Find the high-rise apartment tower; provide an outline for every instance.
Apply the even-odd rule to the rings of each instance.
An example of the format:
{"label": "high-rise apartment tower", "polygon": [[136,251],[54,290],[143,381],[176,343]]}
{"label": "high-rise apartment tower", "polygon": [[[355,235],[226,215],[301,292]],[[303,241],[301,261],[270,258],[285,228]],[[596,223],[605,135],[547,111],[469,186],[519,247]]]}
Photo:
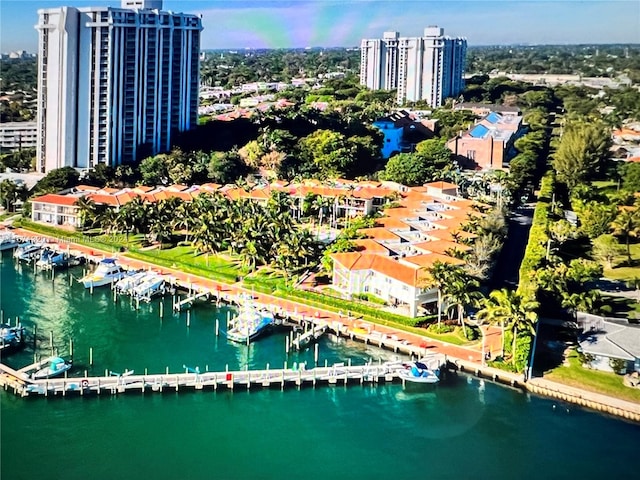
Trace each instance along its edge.
{"label": "high-rise apartment tower", "polygon": [[77,168],[90,168],[101,162],[111,166],[133,162],[144,156],[170,149],[171,137],[177,132],[194,128],[197,123],[201,18],[195,15],[162,11],[162,0],[122,0],[121,8],[103,7],[72,8],[64,7],[39,10],[38,92],[38,128],[37,169],[42,172],[66,166]]}
{"label": "high-rise apartment tower", "polygon": [[360,83],[373,90],[385,89],[390,90],[397,89],[397,100],[400,105],[408,101],[424,100],[433,107],[441,106],[446,98],[458,95],[465,88],[463,79],[467,41],[461,37],[455,38],[445,37],[441,28],[433,26],[425,28],[423,37],[400,37],[398,32],[385,32],[382,39],[363,39],[361,43],[361,60]]}

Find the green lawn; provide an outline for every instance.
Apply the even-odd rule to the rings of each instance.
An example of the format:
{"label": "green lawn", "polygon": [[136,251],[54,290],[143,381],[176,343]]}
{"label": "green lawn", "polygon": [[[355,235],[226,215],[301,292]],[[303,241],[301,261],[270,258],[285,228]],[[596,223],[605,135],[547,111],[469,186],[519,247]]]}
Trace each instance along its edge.
{"label": "green lawn", "polygon": [[634,389],[624,386],[622,376],[611,373],[588,369],[581,366],[576,351],[572,350],[568,357],[569,366],[560,366],[545,374],[545,378],[574,387],[614,397],[633,402],[640,403],[640,389]]}
{"label": "green lawn", "polygon": [[611,180],[606,180],[604,181],[593,181],[592,186],[598,189],[599,193],[606,194],[612,194],[617,192],[618,188],[618,182]]}
{"label": "green lawn", "polygon": [[193,248],[189,246],[178,246],[169,249],[135,250],[128,251],[125,255],[128,257],[156,264],[162,266],[179,270],[184,272],[225,283],[235,283],[244,272],[235,262],[216,255],[197,254]]}
{"label": "green lawn", "polygon": [[617,256],[613,263],[613,269],[604,268],[604,275],[606,278],[619,280],[628,281],[636,277],[640,278],[640,243],[630,244],[631,257],[636,266],[623,266],[627,263],[626,247],[623,243],[622,247],[625,249],[624,254]]}

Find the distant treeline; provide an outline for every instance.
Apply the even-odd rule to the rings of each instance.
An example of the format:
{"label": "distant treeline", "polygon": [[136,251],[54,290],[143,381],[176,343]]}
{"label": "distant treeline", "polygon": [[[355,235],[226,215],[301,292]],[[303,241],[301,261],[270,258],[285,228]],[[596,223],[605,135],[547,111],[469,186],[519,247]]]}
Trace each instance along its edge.
{"label": "distant treeline", "polygon": [[[467,49],[467,72],[481,74],[490,73],[494,71],[512,73],[579,74],[583,76],[610,77],[625,73],[635,82],[640,82],[640,44],[599,45],[473,46]],[[256,81],[277,82],[288,82],[297,77],[314,77],[331,72],[341,72],[348,76],[357,76],[360,68],[360,50],[352,48],[308,49],[209,50],[204,51],[205,57],[201,64],[201,79],[203,84],[227,88]],[[19,59],[0,60],[0,90],[35,90],[37,86],[37,59]]]}

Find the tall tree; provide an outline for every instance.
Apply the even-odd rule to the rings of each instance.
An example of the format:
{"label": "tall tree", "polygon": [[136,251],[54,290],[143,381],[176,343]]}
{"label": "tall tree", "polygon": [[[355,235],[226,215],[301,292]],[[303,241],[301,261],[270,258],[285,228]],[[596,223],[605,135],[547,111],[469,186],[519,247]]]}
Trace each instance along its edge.
{"label": "tall tree", "polygon": [[640,236],[640,209],[630,208],[632,209],[624,209],[619,212],[612,224],[614,230],[614,234],[625,237],[626,251],[629,266],[631,266],[632,262],[630,247],[630,238]]}
{"label": "tall tree", "polygon": [[590,179],[596,178],[604,171],[611,144],[610,131],[601,123],[591,123],[575,122],[567,125],[556,152],[552,163],[558,175],[558,179],[567,185],[570,190],[576,186]]}
{"label": "tall tree", "polygon": [[523,297],[515,291],[504,289],[491,291],[490,296],[483,301],[483,308],[477,312],[477,317],[491,322],[500,324],[503,331],[503,352],[504,350],[504,333],[505,327],[509,327],[512,332],[512,363],[515,367],[516,361],[516,348],[518,332],[528,331],[535,335],[534,325],[537,320],[537,315],[536,310],[538,306],[537,302],[529,300]]}

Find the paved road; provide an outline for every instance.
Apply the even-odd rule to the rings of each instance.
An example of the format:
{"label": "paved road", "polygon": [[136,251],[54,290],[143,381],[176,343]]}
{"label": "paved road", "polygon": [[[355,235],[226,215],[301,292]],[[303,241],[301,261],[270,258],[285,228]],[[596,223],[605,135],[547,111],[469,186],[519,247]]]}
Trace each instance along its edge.
{"label": "paved road", "polygon": [[490,290],[506,287],[513,287],[517,286],[519,278],[519,270],[528,240],[531,226],[534,208],[534,204],[528,204],[516,210],[509,220],[508,225],[509,229],[507,238],[504,246],[498,258],[492,279],[488,283]]}

